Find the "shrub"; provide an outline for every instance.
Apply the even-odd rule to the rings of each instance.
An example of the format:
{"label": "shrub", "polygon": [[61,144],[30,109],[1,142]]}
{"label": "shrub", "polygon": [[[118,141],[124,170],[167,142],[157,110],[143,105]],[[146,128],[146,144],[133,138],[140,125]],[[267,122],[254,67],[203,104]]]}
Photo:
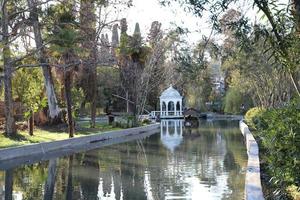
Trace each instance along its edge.
{"label": "shrub", "polygon": [[143,119],[142,124],[143,124],[147,125],[151,123],[151,120],[149,119]]}
{"label": "shrub", "polygon": [[259,123],[259,119],[260,119],[259,117],[267,110],[261,107],[255,107],[250,109],[246,112],[245,116],[245,120],[248,126],[252,129],[256,129],[256,125],[260,124]]}
{"label": "shrub", "polygon": [[299,191],[300,185],[300,99],[292,102],[284,108],[268,110],[258,117],[260,123],[256,125],[258,130],[258,134],[261,140],[261,144],[263,149],[263,158],[267,165],[267,173],[272,177],[271,181],[277,189],[276,194],[278,194],[280,199],[283,199],[287,188],[292,185],[295,185]]}

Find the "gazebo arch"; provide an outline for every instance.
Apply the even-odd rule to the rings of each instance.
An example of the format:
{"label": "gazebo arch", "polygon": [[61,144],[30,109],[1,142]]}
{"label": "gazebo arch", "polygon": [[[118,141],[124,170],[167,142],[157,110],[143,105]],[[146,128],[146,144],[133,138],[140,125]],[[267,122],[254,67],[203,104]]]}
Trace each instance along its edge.
{"label": "gazebo arch", "polygon": [[178,118],[182,117],[182,97],[178,91],[171,86],[169,88],[162,92],[161,96],[160,97],[160,117],[163,118]]}

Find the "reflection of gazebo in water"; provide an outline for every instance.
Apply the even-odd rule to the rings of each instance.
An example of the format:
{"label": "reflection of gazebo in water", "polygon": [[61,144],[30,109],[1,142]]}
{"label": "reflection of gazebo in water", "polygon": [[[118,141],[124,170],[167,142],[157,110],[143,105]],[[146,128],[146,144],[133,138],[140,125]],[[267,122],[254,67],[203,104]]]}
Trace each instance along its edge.
{"label": "reflection of gazebo in water", "polygon": [[183,117],[182,110],[182,97],[178,91],[171,86],[164,91],[163,91],[160,97],[160,118],[181,118]]}
{"label": "reflection of gazebo in water", "polygon": [[181,143],[183,139],[183,131],[182,126],[183,128],[183,122],[184,121],[176,119],[178,120],[162,120],[161,123],[161,140],[164,146],[172,152],[174,152],[175,148],[179,146]]}

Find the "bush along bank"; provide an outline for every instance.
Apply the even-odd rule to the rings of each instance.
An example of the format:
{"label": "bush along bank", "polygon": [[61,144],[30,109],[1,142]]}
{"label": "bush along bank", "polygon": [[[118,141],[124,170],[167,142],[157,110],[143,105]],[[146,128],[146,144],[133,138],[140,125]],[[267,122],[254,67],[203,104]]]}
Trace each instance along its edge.
{"label": "bush along bank", "polygon": [[266,109],[257,108],[251,109],[247,112],[245,117],[246,121],[254,131],[253,132],[259,143],[261,166],[263,173],[265,174],[262,181],[266,184],[267,188],[264,192],[265,192],[266,199],[300,199],[300,99],[296,99],[284,107],[280,108]]}

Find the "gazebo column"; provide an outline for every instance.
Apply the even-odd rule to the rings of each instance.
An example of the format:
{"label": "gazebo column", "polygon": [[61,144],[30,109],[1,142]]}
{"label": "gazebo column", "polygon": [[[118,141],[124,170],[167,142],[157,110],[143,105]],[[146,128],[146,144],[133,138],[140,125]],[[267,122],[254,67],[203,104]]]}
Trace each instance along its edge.
{"label": "gazebo column", "polygon": [[163,114],[163,101],[160,101],[160,116],[164,115]]}
{"label": "gazebo column", "polygon": [[173,102],[174,106],[174,115],[177,116],[177,101],[176,104],[174,100]]}
{"label": "gazebo column", "polygon": [[179,115],[182,115],[182,101],[180,101],[180,108]]}
{"label": "gazebo column", "polygon": [[166,116],[168,116],[169,115],[168,110],[169,101],[167,101],[166,104]]}

